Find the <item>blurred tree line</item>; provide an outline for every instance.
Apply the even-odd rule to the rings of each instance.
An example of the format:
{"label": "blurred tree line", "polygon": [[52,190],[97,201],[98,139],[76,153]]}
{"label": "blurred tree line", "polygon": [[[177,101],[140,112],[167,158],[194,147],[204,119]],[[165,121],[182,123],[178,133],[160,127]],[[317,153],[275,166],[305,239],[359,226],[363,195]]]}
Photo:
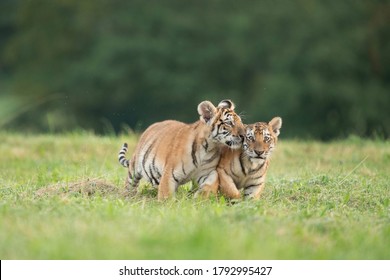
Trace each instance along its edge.
{"label": "blurred tree line", "polygon": [[230,98],[235,102],[246,123],[269,120],[277,114],[284,118],[284,137],[309,137],[328,139],[350,135],[390,137],[390,1],[364,0],[336,1],[304,0],[286,1],[180,0],[150,1],[142,0],[123,1],[85,0],[0,0],[0,94],[2,126],[8,128],[51,132],[84,128],[98,132],[117,131],[125,124],[139,131],[154,122],[171,118],[191,123],[198,118],[196,108],[199,102],[206,99],[216,103],[225,98]]}

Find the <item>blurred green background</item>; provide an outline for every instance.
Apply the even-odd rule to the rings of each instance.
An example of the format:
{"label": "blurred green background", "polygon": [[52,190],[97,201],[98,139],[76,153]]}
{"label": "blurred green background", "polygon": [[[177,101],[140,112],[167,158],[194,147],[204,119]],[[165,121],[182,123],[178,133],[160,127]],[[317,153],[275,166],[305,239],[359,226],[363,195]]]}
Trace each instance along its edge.
{"label": "blurred green background", "polygon": [[120,131],[127,125],[138,132],[156,121],[172,118],[193,123],[198,117],[196,110],[197,104],[206,99],[218,104],[221,99],[230,98],[235,102],[246,123],[268,120],[277,115],[284,119],[283,137],[307,137],[325,140],[353,135],[371,137],[390,138],[390,2],[375,0],[328,1],[312,0],[281,1],[177,0],[154,1],[52,0],[0,0],[0,129],[34,132],[59,132],[84,128],[99,133],[112,133]]}

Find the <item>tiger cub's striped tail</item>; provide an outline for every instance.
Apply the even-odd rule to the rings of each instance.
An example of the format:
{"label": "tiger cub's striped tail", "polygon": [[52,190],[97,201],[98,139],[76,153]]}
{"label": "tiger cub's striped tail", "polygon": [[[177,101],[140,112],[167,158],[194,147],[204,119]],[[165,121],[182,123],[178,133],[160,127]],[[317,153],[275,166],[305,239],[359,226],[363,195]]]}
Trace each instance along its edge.
{"label": "tiger cub's striped tail", "polygon": [[118,160],[120,164],[124,167],[129,167],[129,161],[130,160],[126,159],[125,154],[127,153],[128,149],[128,144],[126,143],[124,143],[121,149],[118,154]]}

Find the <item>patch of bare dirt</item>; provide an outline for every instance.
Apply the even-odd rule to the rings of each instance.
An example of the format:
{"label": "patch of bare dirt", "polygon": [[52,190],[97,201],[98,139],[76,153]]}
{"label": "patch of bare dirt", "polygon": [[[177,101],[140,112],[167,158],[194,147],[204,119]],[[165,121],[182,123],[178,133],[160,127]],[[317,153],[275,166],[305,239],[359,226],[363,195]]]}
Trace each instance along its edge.
{"label": "patch of bare dirt", "polygon": [[72,182],[60,183],[41,188],[34,193],[39,197],[48,196],[67,196],[80,194],[84,196],[92,196],[98,194],[102,196],[106,196],[127,197],[130,195],[129,191],[123,187],[118,187],[112,184],[101,179],[88,179],[76,182]]}

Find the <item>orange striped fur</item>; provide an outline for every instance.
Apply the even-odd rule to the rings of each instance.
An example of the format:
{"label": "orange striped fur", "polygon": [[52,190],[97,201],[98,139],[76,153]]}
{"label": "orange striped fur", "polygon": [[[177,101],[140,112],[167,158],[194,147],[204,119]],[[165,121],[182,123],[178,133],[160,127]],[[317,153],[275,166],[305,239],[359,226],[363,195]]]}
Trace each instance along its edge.
{"label": "orange striped fur", "polygon": [[283,120],[279,117],[275,117],[268,123],[260,122],[246,126],[246,133],[242,149],[234,150],[224,149],[217,170],[219,178],[219,185],[220,191],[225,197],[237,199],[242,197],[240,190],[243,189],[244,196],[258,200],[265,186],[265,180],[270,161],[270,157],[277,143],[278,137]]}
{"label": "orange striped fur", "polygon": [[200,116],[200,120],[192,124],[187,124],[173,120],[169,120],[156,123],[147,128],[140,138],[131,160],[126,160],[127,144],[125,143],[119,153],[118,158],[119,162],[128,169],[128,185],[137,187],[140,179],[144,178],[153,185],[158,187],[158,199],[162,200],[173,196],[178,186],[194,179],[199,185],[200,192],[206,192],[210,189],[218,188],[218,178],[216,167],[220,159],[222,146],[232,149],[240,149],[242,145],[242,139],[245,132],[240,118],[234,111],[234,104],[229,100],[222,100],[216,108],[210,101],[203,101],[198,106],[198,112]]}

